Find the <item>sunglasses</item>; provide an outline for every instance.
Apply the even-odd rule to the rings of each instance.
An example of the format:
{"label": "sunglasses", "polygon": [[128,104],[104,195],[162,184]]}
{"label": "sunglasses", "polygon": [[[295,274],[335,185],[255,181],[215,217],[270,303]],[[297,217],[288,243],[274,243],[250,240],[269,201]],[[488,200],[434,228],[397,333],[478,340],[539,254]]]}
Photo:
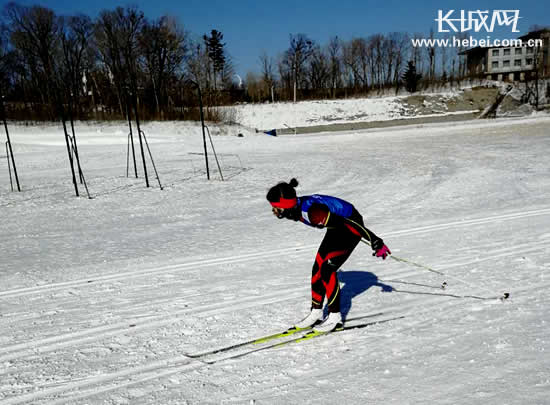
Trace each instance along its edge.
{"label": "sunglasses", "polygon": [[280,219],[284,217],[283,213],[284,213],[284,208],[272,207],[272,213]]}

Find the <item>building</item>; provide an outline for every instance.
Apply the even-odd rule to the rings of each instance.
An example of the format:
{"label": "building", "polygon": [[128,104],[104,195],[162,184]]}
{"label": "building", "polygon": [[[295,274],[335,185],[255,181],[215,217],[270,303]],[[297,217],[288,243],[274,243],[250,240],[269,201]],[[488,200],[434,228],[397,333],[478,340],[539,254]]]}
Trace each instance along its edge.
{"label": "building", "polygon": [[543,77],[550,77],[550,28],[545,28],[547,29],[543,29],[531,32],[521,37],[519,37],[524,43],[532,39],[540,39],[543,41],[543,45],[539,51],[540,55],[539,61],[540,59],[541,72]]}
{"label": "building", "polygon": [[487,63],[485,75],[489,79],[511,81],[522,81],[529,77],[530,73],[534,70],[535,66],[534,58],[535,56],[535,47],[500,47],[498,48],[489,48],[487,51]]}
{"label": "building", "polygon": [[[473,76],[481,76],[490,80],[509,81],[522,81],[531,79],[534,75],[535,69],[538,68],[540,77],[550,77],[550,29],[542,29],[528,34],[518,38],[521,45],[518,43],[507,47],[503,46],[499,47],[475,47],[462,52],[459,54],[466,56],[466,67],[468,75]],[[534,40],[538,39],[543,41],[542,47],[527,46],[528,41],[532,39]]]}

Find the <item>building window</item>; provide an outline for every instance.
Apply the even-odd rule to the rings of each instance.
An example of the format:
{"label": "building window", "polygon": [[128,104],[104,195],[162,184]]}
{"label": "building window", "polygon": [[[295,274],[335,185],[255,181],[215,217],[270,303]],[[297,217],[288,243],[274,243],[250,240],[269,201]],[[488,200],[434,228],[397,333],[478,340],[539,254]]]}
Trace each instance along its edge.
{"label": "building window", "polygon": [[511,49],[507,48],[509,49],[504,49],[504,56],[510,55],[511,53]]}
{"label": "building window", "polygon": [[492,56],[499,56],[499,49],[493,49],[492,52]]}
{"label": "building window", "polygon": [[515,55],[521,55],[522,53],[522,48],[515,48]]}
{"label": "building window", "polygon": [[503,63],[503,67],[510,67],[510,60],[504,60]]}
{"label": "building window", "polygon": [[533,54],[534,52],[534,48],[530,47],[528,48],[526,48],[526,53],[529,54]]}
{"label": "building window", "polygon": [[493,61],[492,64],[492,68],[494,69],[498,69],[499,65],[499,62],[497,61]]}
{"label": "building window", "polygon": [[527,58],[526,61],[526,65],[532,65],[533,63],[533,59],[531,58]]}
{"label": "building window", "polygon": [[517,67],[521,67],[521,59],[518,59],[514,60],[514,66]]}

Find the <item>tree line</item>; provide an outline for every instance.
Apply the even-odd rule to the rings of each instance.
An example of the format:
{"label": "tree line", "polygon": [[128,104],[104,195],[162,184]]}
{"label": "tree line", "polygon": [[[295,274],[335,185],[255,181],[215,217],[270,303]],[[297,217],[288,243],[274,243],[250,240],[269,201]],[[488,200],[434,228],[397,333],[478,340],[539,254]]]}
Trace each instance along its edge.
{"label": "tree line", "polygon": [[[319,44],[304,34],[290,35],[289,48],[276,58],[271,58],[265,53],[259,57],[261,73],[249,73],[246,78],[248,94],[254,101],[266,101],[274,98],[275,92],[280,100],[293,100],[297,98],[336,98],[383,93],[390,91],[397,93],[404,88],[410,91],[437,87],[449,83],[454,84],[468,76],[465,60],[460,54],[465,48],[458,47],[451,50],[433,47],[416,48],[411,45],[411,39],[425,37],[423,34],[410,35],[402,32],[393,32],[386,34],[376,34],[365,37],[355,37],[349,40],[343,40],[336,36],[332,37],[327,44]],[[429,34],[433,37],[433,31]]]}
{"label": "tree line", "polygon": [[[343,40],[334,35],[327,44],[321,44],[303,34],[290,34],[288,48],[275,58],[265,52],[259,57],[257,69],[247,74],[243,84],[237,83],[234,68],[221,32],[214,29],[209,33],[196,38],[175,18],[167,15],[150,20],[136,7],[121,7],[101,11],[95,19],[85,15],[59,16],[53,10],[40,6],[24,6],[11,2],[4,7],[1,24],[0,49],[0,75],[2,91],[6,97],[9,115],[13,118],[55,119],[63,114],[80,119],[93,118],[124,118],[133,108],[147,119],[198,119],[197,86],[201,89],[206,107],[245,101],[258,102],[360,96],[404,89],[411,91],[459,81],[467,75],[465,63],[459,55],[461,48],[413,48],[410,34],[397,32]],[[217,109],[207,109],[207,119],[216,119]],[[423,34],[416,34],[411,38],[421,38]]]}
{"label": "tree line", "polygon": [[60,16],[50,9],[40,6],[24,6],[10,2],[3,10],[0,39],[0,75],[2,91],[7,101],[8,113],[12,118],[56,119],[68,116],[81,119],[92,118],[124,118],[134,107],[146,118],[197,118],[197,86],[201,87],[208,105],[228,103],[235,97],[231,93],[238,90],[231,79],[234,74],[231,60],[225,49],[222,32],[215,30],[194,40],[175,18],[167,15],[150,21],[137,7],[118,7],[112,10],[102,10],[94,21],[87,15]]}

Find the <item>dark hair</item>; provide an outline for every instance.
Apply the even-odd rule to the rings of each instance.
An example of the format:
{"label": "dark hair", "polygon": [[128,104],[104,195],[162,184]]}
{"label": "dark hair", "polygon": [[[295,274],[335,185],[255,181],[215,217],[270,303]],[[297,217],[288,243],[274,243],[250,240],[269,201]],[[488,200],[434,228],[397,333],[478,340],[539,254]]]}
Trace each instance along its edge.
{"label": "dark hair", "polygon": [[266,197],[269,202],[278,202],[281,197],[289,199],[296,198],[296,193],[295,188],[299,185],[298,181],[293,177],[288,183],[284,182],[279,183],[271,188],[268,192]]}

